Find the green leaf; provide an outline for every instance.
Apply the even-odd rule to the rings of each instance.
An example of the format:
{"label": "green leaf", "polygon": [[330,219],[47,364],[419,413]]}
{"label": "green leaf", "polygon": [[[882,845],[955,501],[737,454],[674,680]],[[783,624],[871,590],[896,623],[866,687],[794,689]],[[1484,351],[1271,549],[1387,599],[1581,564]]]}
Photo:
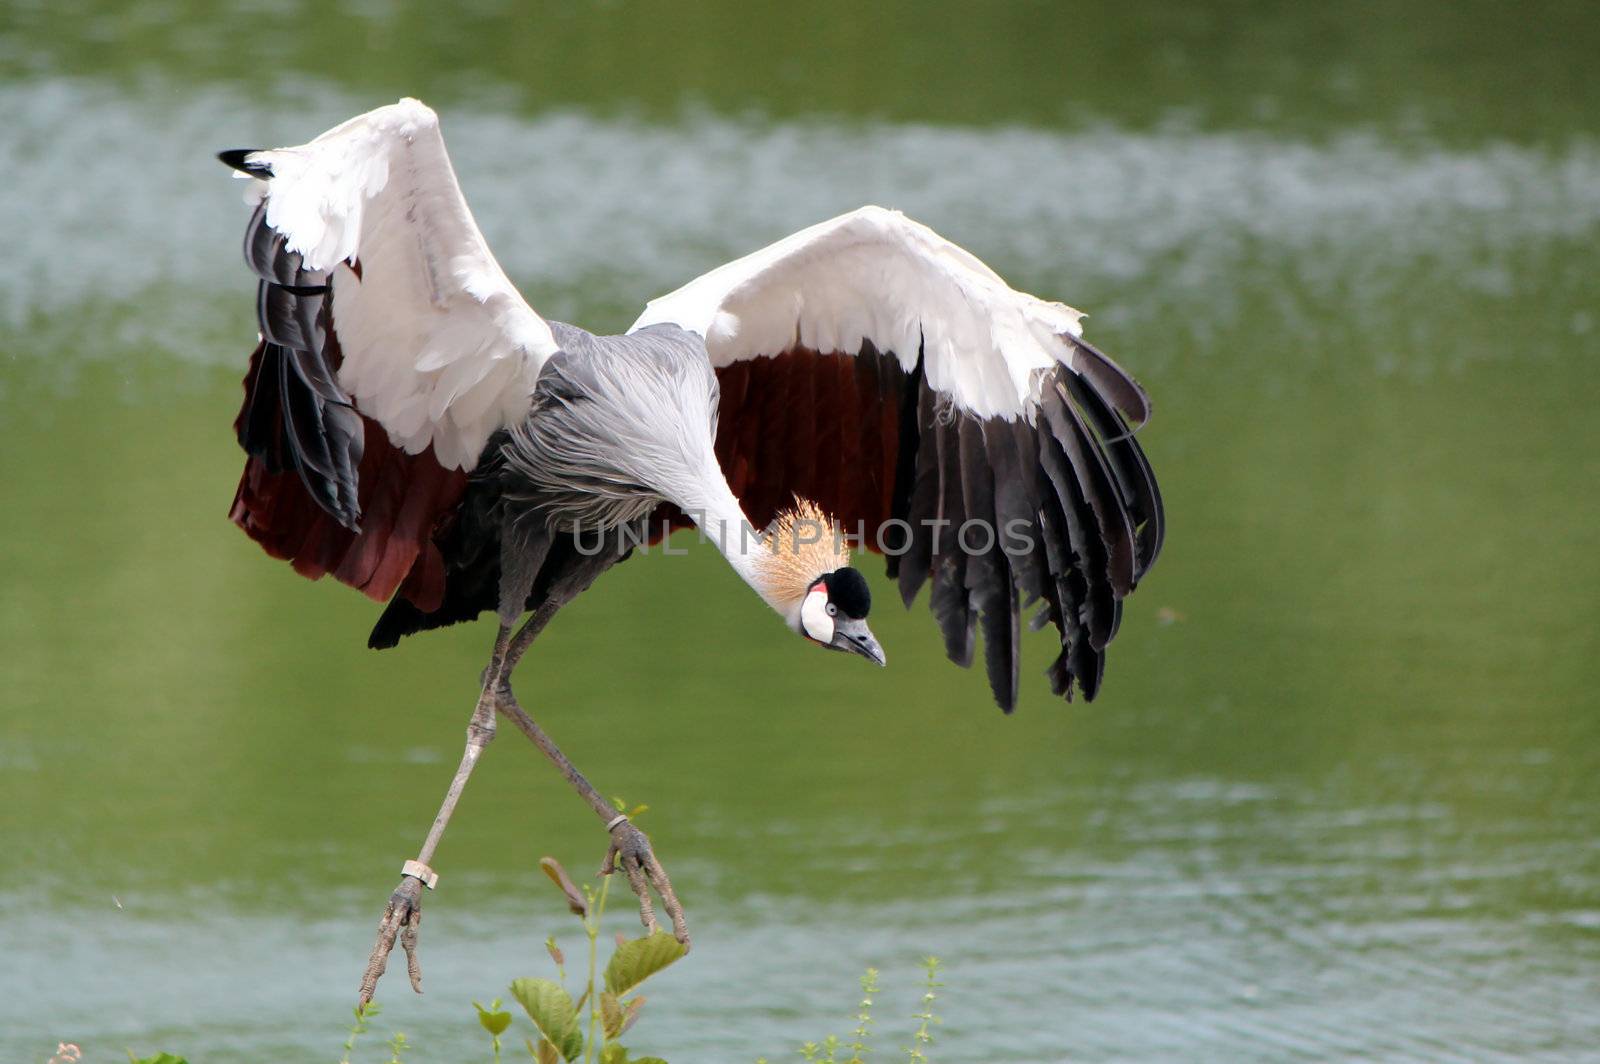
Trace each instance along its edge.
{"label": "green leaf", "polygon": [[575,1060],[583,1050],[583,1040],[579,1025],[577,1010],[568,992],[552,980],[521,978],[511,984],[510,991],[542,1033],[566,1061]]}
{"label": "green leaf", "polygon": [[497,1008],[488,1009],[476,1002],[472,1002],[477,1010],[480,1025],[492,1035],[498,1036],[506,1030],[512,1021],[512,1014]]}
{"label": "green leaf", "polygon": [[607,1040],[615,1039],[620,1034],[624,1016],[622,1007],[617,996],[613,993],[607,991],[602,993],[600,1001],[600,1009],[604,1034]]}
{"label": "green leaf", "polygon": [[547,1040],[542,1037],[536,1048],[532,1040],[525,1040],[525,1044],[531,1056],[541,1064],[561,1064],[561,1058],[557,1049]]}
{"label": "green leaf", "polygon": [[128,1049],[128,1056],[131,1064],[188,1064],[184,1058],[163,1052],[150,1057],[140,1058],[135,1057],[132,1051]]}
{"label": "green leaf", "polygon": [[629,1064],[668,1064],[668,1062],[661,1058],[652,1056],[643,1058],[634,1058],[629,1061]]}
{"label": "green leaf", "polygon": [[613,1044],[605,1047],[600,1053],[600,1064],[629,1064],[627,1050],[621,1045]]}
{"label": "green leaf", "polygon": [[607,989],[620,997],[644,982],[648,978],[680,959],[686,952],[684,946],[667,932],[657,932],[646,937],[629,941],[620,946],[612,956],[605,969],[605,984]]}

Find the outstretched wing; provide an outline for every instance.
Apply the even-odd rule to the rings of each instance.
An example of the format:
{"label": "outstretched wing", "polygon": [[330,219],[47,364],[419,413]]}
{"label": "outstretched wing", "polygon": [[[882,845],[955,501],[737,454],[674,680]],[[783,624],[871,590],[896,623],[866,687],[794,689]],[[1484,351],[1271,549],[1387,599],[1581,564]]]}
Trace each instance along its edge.
{"label": "outstretched wing", "polygon": [[456,503],[490,436],[526,412],[541,364],[557,347],[547,323],[524,302],[493,257],[462,196],[433,112],[413,99],[353,118],[302,147],[221,152],[220,159],[254,179],[246,199],[255,206],[244,243],[245,259],[259,279],[257,304],[261,338],[245,382],[246,398],[235,427],[249,458],[235,501],[232,518],[274,556],[290,559],[308,577],[329,573],[383,601],[409,578],[408,594],[424,605],[442,593],[442,571],[432,534]]}
{"label": "outstretched wing", "polygon": [[1070,698],[1073,684],[1092,700],[1103,677],[1105,650],[1119,624],[1122,602],[1160,553],[1164,518],[1157,482],[1128,424],[1149,418],[1149,400],[1135,381],[1082,337],[1079,312],[1014,291],[979,259],[898,213],[871,206],[812,227],[716,270],[649,304],[634,329],[668,321],[703,334],[722,386],[717,449],[725,474],[752,521],[761,526],[797,493],[815,500],[882,553],[908,607],[925,582],[951,660],[969,666],[981,627],[989,682],[1002,709],[1014,708],[1018,687],[1020,608],[1038,601],[1035,625],[1054,624],[1062,649],[1048,670],[1054,692]]}

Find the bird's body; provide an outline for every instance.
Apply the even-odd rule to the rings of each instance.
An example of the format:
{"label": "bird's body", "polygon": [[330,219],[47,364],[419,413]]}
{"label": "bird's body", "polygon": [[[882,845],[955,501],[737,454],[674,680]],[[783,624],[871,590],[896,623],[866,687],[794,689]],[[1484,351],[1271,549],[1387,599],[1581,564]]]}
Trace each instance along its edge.
{"label": "bird's body", "polygon": [[526,414],[507,430],[491,437],[468,483],[454,536],[444,541],[445,597],[437,610],[425,611],[398,597],[380,620],[370,643],[381,648],[408,632],[469,619],[499,607],[512,619],[538,604],[539,574],[548,561],[552,571],[576,558],[618,560],[629,546],[643,542],[646,520],[667,502],[689,507],[716,467],[709,421],[715,416],[717,385],[698,336],[666,327],[631,336],[597,336],[575,327],[551,323],[562,347],[544,363]]}
{"label": "bird's body", "polygon": [[[1055,694],[1095,697],[1125,598],[1160,552],[1164,517],[1153,474],[1125,419],[1145,420],[1149,401],[1129,376],[1083,339],[1078,311],[1014,291],[974,256],[896,212],[870,207],[819,224],[717,269],[650,303],[626,336],[601,336],[541,318],[509,284],[465,206],[432,112],[411,100],[357,117],[300,148],[222,153],[223,160],[254,179],[244,256],[257,275],[260,332],[236,429],[249,457],[231,516],[254,540],[307,576],[331,575],[388,604],[368,642],[388,648],[405,635],[497,611],[502,624],[460,773],[420,860],[425,863],[499,710],[536,740],[604,818],[653,925],[640,874],[656,878],[683,938],[681,913],[641,834],[626,828],[514,702],[509,672],[551,616],[638,543],[693,523],[787,626],[811,642],[885,662],[866,625],[869,585],[849,563],[841,532],[883,555],[908,607],[924,583],[950,659],[969,665],[981,630],[991,690],[1008,713],[1019,696],[1021,606],[1037,602],[1036,626],[1054,625],[1062,648],[1047,670]],[[390,912],[416,913],[415,891],[402,885]]]}

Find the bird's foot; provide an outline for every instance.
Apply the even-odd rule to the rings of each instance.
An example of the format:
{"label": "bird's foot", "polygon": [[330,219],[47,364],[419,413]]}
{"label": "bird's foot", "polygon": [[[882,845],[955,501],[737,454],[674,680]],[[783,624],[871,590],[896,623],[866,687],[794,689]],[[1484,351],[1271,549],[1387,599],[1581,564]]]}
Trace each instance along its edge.
{"label": "bird's foot", "polygon": [[372,1000],[378,980],[384,974],[389,956],[397,939],[406,954],[408,974],[412,989],[418,994],[422,993],[420,964],[417,952],[417,945],[421,916],[421,896],[425,885],[431,889],[432,883],[437,878],[431,870],[417,862],[407,862],[407,871],[391,895],[378,930],[377,939],[361,982],[358,1004],[363,1007]]}
{"label": "bird's foot", "polygon": [[653,851],[648,837],[625,818],[620,818],[610,829],[611,843],[599,874],[605,876],[612,874],[619,864],[639,902],[641,922],[648,935],[660,930],[650,892],[654,888],[672,924],[673,935],[687,950],[691,944],[684,913],[666,873]]}

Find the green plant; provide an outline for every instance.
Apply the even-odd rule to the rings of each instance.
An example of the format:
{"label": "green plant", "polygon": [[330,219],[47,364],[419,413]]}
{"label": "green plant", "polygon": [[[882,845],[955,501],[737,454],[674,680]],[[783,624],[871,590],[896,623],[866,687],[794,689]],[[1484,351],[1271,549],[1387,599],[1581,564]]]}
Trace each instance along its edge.
{"label": "green plant", "polygon": [[864,1061],[868,1053],[868,1042],[872,1025],[871,1010],[875,996],[878,991],[877,981],[878,970],[869,967],[861,978],[862,998],[858,1004],[857,1026],[852,1036],[852,1041],[849,1047],[852,1051],[851,1064],[857,1064]]}
{"label": "green plant", "polygon": [[495,997],[487,1008],[475,1001],[473,1003],[477,1011],[480,1025],[491,1035],[493,1060],[496,1064],[500,1064],[501,1056],[501,1036],[509,1026],[513,1018],[511,1013],[500,1010],[501,999]]}
{"label": "green plant", "polygon": [[631,821],[636,821],[641,815],[649,810],[649,805],[641,804],[629,809],[624,799],[620,796],[613,796],[611,800],[613,806],[620,813],[627,815]]}
{"label": "green plant", "polygon": [[922,1050],[924,1046],[932,1045],[933,1039],[929,1026],[941,1023],[940,1018],[931,1010],[937,996],[937,990],[944,985],[936,980],[941,961],[936,957],[930,956],[924,959],[925,972],[924,991],[921,1000],[921,1011],[912,1016],[921,1022],[914,1036],[914,1044],[905,1049],[910,1061],[925,1064],[928,1059]]}
{"label": "green plant", "polygon": [[[602,973],[599,964],[598,943],[612,876],[605,878],[598,893],[586,885],[581,892],[554,858],[544,857],[540,866],[563,894],[570,911],[581,920],[588,943],[588,969],[582,992],[575,1001],[566,986],[565,956],[551,935],[545,946],[557,968],[558,979],[522,978],[512,982],[510,992],[538,1030],[539,1038],[524,1040],[530,1055],[541,1064],[582,1061],[586,1064],[667,1064],[658,1057],[633,1058],[618,1039],[636,1023],[646,998],[634,993],[644,981],[682,958],[686,948],[664,931],[631,940],[620,937]],[[493,1031],[496,1048],[500,1037]]]}
{"label": "green plant", "polygon": [[[868,968],[860,980],[862,992],[856,1015],[856,1026],[847,1045],[838,1036],[830,1035],[820,1042],[809,1041],[799,1046],[799,1054],[804,1060],[813,1064],[867,1064],[871,1028],[876,1024],[871,1013],[878,990],[878,969]],[[942,1022],[932,1008],[942,984],[936,980],[941,962],[931,955],[923,960],[924,976],[920,1010],[911,1017],[920,1023],[912,1035],[913,1045],[903,1048],[910,1061],[927,1064],[928,1058],[922,1050],[934,1042],[930,1027]],[[841,1060],[839,1056],[840,1050],[849,1050],[850,1056]],[[768,1064],[767,1058],[757,1058],[756,1064]]]}
{"label": "green plant", "polygon": [[354,1022],[349,1029],[343,1048],[344,1052],[339,1064],[351,1064],[351,1056],[358,1038],[369,1031],[369,1020],[381,1013],[381,1007],[375,1000],[362,1005],[357,1005],[353,1010]]}
{"label": "green plant", "polygon": [[403,1052],[411,1047],[404,1033],[397,1032],[387,1041],[391,1054],[388,1064],[403,1064],[401,1057]]}
{"label": "green plant", "polygon": [[[604,877],[598,891],[587,885],[579,888],[556,859],[544,856],[539,866],[560,892],[570,912],[579,920],[587,940],[587,968],[580,987],[569,989],[566,956],[552,934],[543,943],[556,972],[556,979],[529,977],[513,980],[508,991],[533,1024],[534,1036],[521,1039],[531,1061],[544,1064],[667,1064],[660,1056],[634,1057],[619,1039],[636,1025],[647,998],[637,992],[644,982],[682,958],[687,949],[668,933],[659,931],[632,941],[617,933],[616,946],[602,969],[600,965],[599,942],[613,876]],[[868,1064],[876,1022],[872,1013],[879,990],[879,970],[869,967],[860,978],[860,994],[848,1042],[835,1035],[800,1046],[799,1055],[811,1064]],[[932,1028],[941,1022],[933,1008],[938,997],[940,960],[926,957],[919,1010],[911,1016],[918,1024],[903,1052],[912,1064],[928,1064],[927,1048],[934,1042]],[[472,1001],[479,1026],[489,1035],[493,1064],[501,1063],[504,1037],[516,1021],[497,996],[487,1005]],[[355,1045],[381,1010],[375,1001],[355,1011],[340,1064],[350,1064]],[[402,1053],[414,1047],[398,1032],[388,1040],[389,1064],[402,1064]],[[185,1064],[177,1058],[160,1057],[134,1064]]]}

